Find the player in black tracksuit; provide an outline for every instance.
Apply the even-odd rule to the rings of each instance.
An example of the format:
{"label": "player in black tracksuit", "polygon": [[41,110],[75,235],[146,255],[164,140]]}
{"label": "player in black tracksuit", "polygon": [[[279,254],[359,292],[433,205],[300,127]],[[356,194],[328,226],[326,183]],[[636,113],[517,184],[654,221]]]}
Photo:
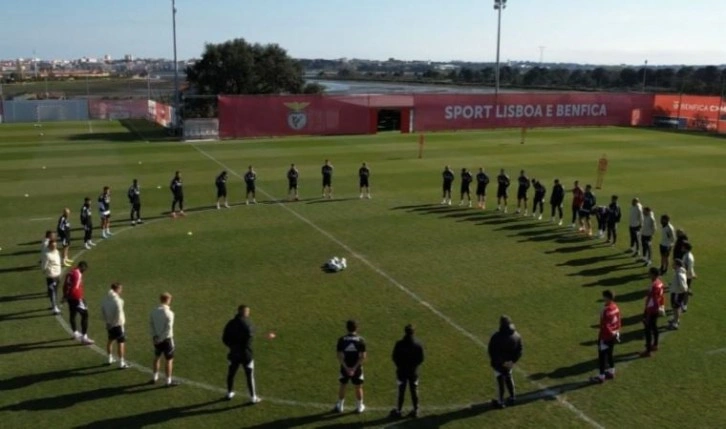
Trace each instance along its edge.
{"label": "player in black tracksuit", "polygon": [[226,399],[231,400],[234,396],[234,379],[240,365],[244,368],[250,400],[253,404],[259,402],[256,392],[254,373],[254,364],[252,347],[252,343],[254,335],[254,329],[249,320],[249,308],[245,305],[240,305],[236,317],[230,320],[225,326],[222,339],[224,344],[229,348],[228,360],[229,364],[227,376],[227,387],[228,391]]}
{"label": "player in black tracksuit", "polygon": [[564,201],[565,193],[564,188],[558,179],[555,178],[550,199],[551,209],[551,222],[554,223],[556,219],[555,216],[557,210],[559,217],[559,225],[563,224],[562,223],[563,215],[563,211],[562,206]]}
{"label": "player in black tracksuit", "polygon": [[84,203],[80,211],[80,222],[83,227],[84,233],[84,247],[88,250],[95,245],[92,241],[92,233],[93,229],[92,222],[92,218],[91,199],[87,197],[84,199]]}
{"label": "player in black tracksuit", "polygon": [[499,397],[491,402],[496,408],[505,408],[504,395],[505,385],[509,393],[509,397],[507,401],[509,405],[513,404],[515,399],[515,390],[512,375],[512,370],[515,363],[521,358],[523,349],[521,337],[508,316],[501,316],[499,330],[492,335],[488,347],[488,351],[490,358],[490,364],[495,372],[498,384]]}
{"label": "player in black tracksuit", "polygon": [[175,175],[170,184],[170,191],[172,192],[173,198],[171,209],[171,213],[172,217],[176,217],[176,207],[178,203],[179,209],[179,215],[184,216],[184,201],[183,184],[181,175],[180,171],[176,171]]}
{"label": "player in black tracksuit", "polygon": [[131,204],[130,218],[133,227],[137,224],[142,224],[143,222],[140,215],[141,202],[140,197],[140,189],[137,179],[133,179],[132,185],[129,188],[127,194],[129,201],[130,206]]}
{"label": "player in black tracksuit", "polygon": [[409,416],[414,417],[418,417],[418,367],[424,362],[424,351],[422,345],[415,339],[415,328],[411,325],[405,326],[405,336],[395,344],[392,355],[393,362],[396,366],[396,375],[398,386],[398,397],[397,408],[392,410],[391,414],[396,417],[400,417],[407,385],[410,387],[413,409]]}
{"label": "player in black tracksuit", "polygon": [[[542,219],[544,212],[544,200],[546,193],[546,189],[544,185],[538,180],[533,178],[532,183],[535,191],[533,200],[532,211],[532,215],[540,220]],[[537,212],[539,209],[539,215],[537,218]]]}

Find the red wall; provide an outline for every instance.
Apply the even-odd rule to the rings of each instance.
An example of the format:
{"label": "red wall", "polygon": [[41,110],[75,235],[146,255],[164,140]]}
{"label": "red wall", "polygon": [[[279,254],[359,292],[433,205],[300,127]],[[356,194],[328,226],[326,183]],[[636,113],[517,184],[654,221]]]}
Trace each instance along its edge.
{"label": "red wall", "polygon": [[722,101],[721,97],[715,96],[682,95],[674,94],[655,95],[654,106],[654,116],[661,118],[670,118],[675,119],[680,118],[685,120],[684,126],[688,128],[697,128],[711,130],[715,130],[719,127],[718,120],[726,120],[726,103]]}
{"label": "red wall", "polygon": [[414,110],[413,128],[414,132],[505,127],[587,126],[608,125],[635,126],[652,124],[653,95],[638,94],[582,93],[520,93],[515,94],[487,95],[454,95],[450,94],[393,96],[387,95],[370,95],[333,96],[315,95],[287,96],[219,96],[220,137],[225,138],[301,135],[322,135],[367,134],[376,132],[378,108],[400,109],[405,117],[401,123],[408,131],[408,109]]}
{"label": "red wall", "polygon": [[338,96],[303,95],[299,96],[219,96],[219,108],[220,138],[302,135],[322,135],[365,134],[370,133],[370,115],[376,113],[369,110],[368,96]]}
{"label": "red wall", "polygon": [[139,100],[109,100],[89,99],[89,115],[91,119],[143,119],[147,117],[148,103],[147,99]]}
{"label": "red wall", "polygon": [[415,112],[414,125],[416,131],[432,131],[466,129],[480,129],[502,127],[590,126],[607,125],[620,125],[627,126],[650,125],[652,120],[653,96],[637,94],[577,93],[564,93],[560,94],[548,93],[517,93],[519,94],[481,95],[414,95]]}

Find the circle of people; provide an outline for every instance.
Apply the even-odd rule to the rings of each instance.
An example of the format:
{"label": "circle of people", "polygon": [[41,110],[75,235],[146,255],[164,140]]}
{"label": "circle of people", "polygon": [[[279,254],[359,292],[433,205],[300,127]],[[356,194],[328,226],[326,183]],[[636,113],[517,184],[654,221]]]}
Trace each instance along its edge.
{"label": "circle of people", "polygon": [[[673,254],[674,278],[670,285],[670,298],[673,318],[669,321],[668,329],[677,330],[683,313],[687,311],[692,282],[696,278],[692,248],[685,231],[673,227],[667,214],[660,216],[660,268],[652,267],[651,243],[656,231],[655,215],[650,207],[643,207],[638,198],[632,198],[629,214],[630,252],[649,267],[651,286],[646,298],[643,321],[645,327],[646,347],[640,356],[648,357],[657,350],[659,337],[658,318],[665,315],[664,284],[660,277],[667,272]],[[61,314],[60,305],[67,301],[72,338],[87,346],[95,343],[88,335],[89,318],[82,275],[89,268],[86,261],[75,263],[68,256],[71,240],[70,209],[64,208],[55,231],[48,230],[42,243],[41,265],[53,314]],[[240,304],[237,314],[224,328],[222,339],[229,350],[226,400],[235,397],[234,379],[239,367],[245,370],[250,403],[261,402],[256,390],[252,346],[254,328],[249,320],[250,308]],[[491,337],[488,347],[491,365],[496,375],[499,395],[491,403],[497,409],[516,403],[512,369],[522,355],[522,341],[509,316],[501,316],[499,330]],[[598,205],[591,185],[582,188],[576,180],[569,191],[572,195],[572,229],[593,237],[591,216],[597,219],[597,236],[614,246],[617,239],[617,227],[622,215],[617,195],[612,196],[608,205]],[[340,370],[340,389],[334,412],[343,412],[346,387],[350,382],[355,387],[356,413],[364,412],[363,393],[363,365],[367,357],[365,340],[358,333],[357,323],[350,319],[346,324],[347,334],[339,339],[336,347]],[[391,417],[401,417],[405,391],[409,388],[413,405],[409,417],[419,416],[418,369],[424,359],[423,347],[416,338],[414,325],[406,325],[403,339],[396,343],[393,354],[399,391],[397,406],[391,412]],[[159,380],[161,357],[165,360],[166,387],[178,385],[172,376],[175,347],[173,332],[174,314],[170,307],[173,296],[166,291],[159,297],[160,305],[151,312],[149,323],[154,351],[152,384]],[[123,285],[114,282],[101,303],[101,313],[107,332],[106,352],[109,366],[117,361],[120,368],[129,368],[125,358],[125,323]],[[602,293],[605,304],[600,316],[598,343],[599,374],[591,378],[591,382],[600,383],[615,377],[613,351],[620,338],[621,318],[613,293],[607,290]],[[528,177],[523,169],[518,177],[516,214],[528,216],[528,191],[534,187],[531,215],[540,221],[543,217],[546,188],[541,181]],[[486,209],[487,187],[491,181],[482,167],[475,176],[464,167],[461,171],[460,206],[472,207],[470,185],[476,180],[477,208]],[[562,226],[564,220],[563,206],[566,192],[559,180],[555,178],[550,198],[551,222]],[[111,190],[106,185],[97,199],[103,239],[110,238]],[[172,194],[171,217],[184,216],[184,192],[181,172],[177,171],[168,187]],[[94,248],[91,199],[86,197],[80,211],[80,221],[83,227],[85,249]],[[127,192],[130,208],[131,226],[142,225],[140,187],[135,178]],[[497,176],[497,210],[508,214],[508,191],[511,181],[503,168]],[[333,167],[328,159],[321,168],[323,199],[333,199]],[[215,179],[218,209],[229,206],[227,198],[228,171],[222,171]],[[255,204],[257,173],[250,165],[243,178],[246,185],[246,204]],[[294,163],[287,172],[289,200],[299,200],[298,186],[299,172]],[[447,165],[443,172],[443,205],[451,205],[451,195],[455,174]],[[360,198],[370,198],[370,168],[364,162],[359,170]],[[73,267],[64,277],[61,303],[56,298],[63,267]],[[510,395],[505,402],[505,389]],[[76,322],[80,315],[80,329]],[[115,342],[116,356],[112,350]]]}

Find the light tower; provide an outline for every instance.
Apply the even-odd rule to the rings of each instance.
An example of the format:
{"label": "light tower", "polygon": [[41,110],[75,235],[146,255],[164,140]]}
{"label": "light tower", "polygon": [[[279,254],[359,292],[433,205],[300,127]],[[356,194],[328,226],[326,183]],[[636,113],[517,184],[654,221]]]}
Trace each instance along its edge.
{"label": "light tower", "polygon": [[497,31],[496,61],[495,74],[495,95],[498,95],[500,84],[500,52],[501,30],[501,24],[502,12],[506,7],[507,0],[494,0],[494,8],[497,12],[498,16]]}

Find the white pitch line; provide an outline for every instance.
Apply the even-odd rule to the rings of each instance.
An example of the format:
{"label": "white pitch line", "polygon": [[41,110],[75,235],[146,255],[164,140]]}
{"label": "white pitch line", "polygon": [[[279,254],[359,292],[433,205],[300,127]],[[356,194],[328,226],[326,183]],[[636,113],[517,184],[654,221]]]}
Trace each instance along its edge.
{"label": "white pitch line", "polygon": [[[338,245],[364,264],[387,280],[400,290],[425,307],[460,333],[485,350],[488,345],[475,335],[464,328],[420,297],[414,292],[406,287],[363,256],[325,230],[291,208],[272,195],[258,187],[261,192],[291,214]],[[559,393],[536,381],[530,379],[528,373],[516,366],[517,372],[526,378],[550,397],[554,398],[563,406],[572,412],[578,417],[595,428],[604,429],[604,426],[593,419],[565,399],[561,397]],[[192,143],[188,143],[200,153],[242,180],[242,176],[226,165]]]}
{"label": "white pitch line", "polygon": [[28,220],[33,222],[36,221],[46,221],[51,220],[54,218],[52,217],[43,217],[39,218],[32,218]]}
{"label": "white pitch line", "polygon": [[710,355],[722,353],[726,352],[726,348],[722,348],[720,349],[712,350],[705,353],[705,354]]}

